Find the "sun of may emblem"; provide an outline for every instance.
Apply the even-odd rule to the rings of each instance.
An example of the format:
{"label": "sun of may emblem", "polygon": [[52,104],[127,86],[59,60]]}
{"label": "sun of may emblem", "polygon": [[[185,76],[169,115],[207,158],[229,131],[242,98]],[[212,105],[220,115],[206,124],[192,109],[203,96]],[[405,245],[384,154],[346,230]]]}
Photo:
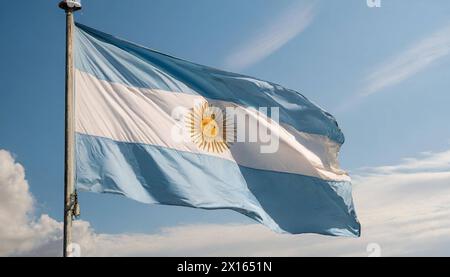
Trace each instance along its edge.
{"label": "sun of may emblem", "polygon": [[224,115],[224,111],[218,107],[210,106],[206,101],[199,105],[198,105],[191,109],[187,116],[187,127],[189,128],[191,140],[198,145],[199,148],[210,152],[221,153],[229,148],[234,137],[234,127],[231,121]]}

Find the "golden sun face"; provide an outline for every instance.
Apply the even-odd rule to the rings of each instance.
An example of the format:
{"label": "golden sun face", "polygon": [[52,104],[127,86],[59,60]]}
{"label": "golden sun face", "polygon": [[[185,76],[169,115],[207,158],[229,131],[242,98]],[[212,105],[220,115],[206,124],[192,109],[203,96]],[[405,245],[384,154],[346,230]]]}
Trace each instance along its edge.
{"label": "golden sun face", "polygon": [[217,137],[219,131],[219,127],[216,121],[215,120],[215,116],[213,113],[211,116],[203,118],[201,124],[201,126],[202,132],[205,137],[213,139]]}
{"label": "golden sun face", "polygon": [[210,152],[221,153],[227,150],[230,146],[230,142],[226,140],[235,135],[230,135],[230,131],[234,130],[232,126],[227,126],[228,122],[221,109],[217,107],[210,107],[207,101],[191,109],[186,119],[187,126],[190,131],[191,139],[199,148]]}

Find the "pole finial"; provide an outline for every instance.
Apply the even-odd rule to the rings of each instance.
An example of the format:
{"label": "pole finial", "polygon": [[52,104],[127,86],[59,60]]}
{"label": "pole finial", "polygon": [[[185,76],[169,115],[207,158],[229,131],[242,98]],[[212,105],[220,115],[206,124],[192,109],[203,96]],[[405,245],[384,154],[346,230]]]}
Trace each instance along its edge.
{"label": "pole finial", "polygon": [[82,8],[80,0],[63,0],[65,1],[61,1],[58,6],[62,9],[63,9],[67,12],[72,12],[80,10]]}

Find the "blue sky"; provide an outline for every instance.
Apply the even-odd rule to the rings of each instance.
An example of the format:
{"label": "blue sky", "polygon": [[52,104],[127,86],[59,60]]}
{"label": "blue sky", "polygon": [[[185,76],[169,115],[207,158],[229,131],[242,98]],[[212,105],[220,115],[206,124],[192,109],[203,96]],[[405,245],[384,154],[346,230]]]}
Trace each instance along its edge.
{"label": "blue sky", "polygon": [[[438,153],[450,149],[450,130],[448,120],[450,116],[450,41],[450,3],[446,0],[423,1],[415,0],[382,0],[382,8],[369,8],[364,0],[338,1],[267,1],[259,0],[237,1],[179,0],[152,1],[84,0],[84,9],[75,15],[78,22],[169,54],[199,63],[242,73],[275,82],[299,91],[335,116],[347,138],[340,156],[342,167],[356,174],[364,168],[403,163],[405,157],[414,157],[425,151]],[[58,1],[7,1],[0,11],[0,32],[2,36],[0,47],[0,78],[2,87],[0,98],[0,149],[8,150],[25,169],[30,189],[36,200],[37,214],[44,213],[61,221],[62,214],[64,141],[64,12],[57,8]],[[118,233],[154,232],[162,228],[192,224],[253,223],[243,216],[229,211],[207,211],[175,207],[143,205],[117,196],[82,193],[80,197],[82,216],[97,232]],[[312,5],[306,15],[304,6]]]}

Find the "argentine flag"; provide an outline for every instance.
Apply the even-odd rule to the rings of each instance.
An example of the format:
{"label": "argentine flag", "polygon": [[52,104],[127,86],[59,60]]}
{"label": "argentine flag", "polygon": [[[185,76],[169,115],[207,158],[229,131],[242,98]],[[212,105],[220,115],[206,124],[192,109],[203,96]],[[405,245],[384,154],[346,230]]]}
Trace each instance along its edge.
{"label": "argentine flag", "polygon": [[269,82],[196,64],[142,47],[77,23],[74,40],[76,160],[76,185],[79,190],[94,192],[119,194],[144,203],[185,206],[206,209],[231,209],[247,216],[277,232],[297,234],[302,233],[315,233],[338,236],[360,236],[360,230],[351,195],[351,181],[347,173],[339,168],[338,153],[345,138],[332,116],[297,92]]}

